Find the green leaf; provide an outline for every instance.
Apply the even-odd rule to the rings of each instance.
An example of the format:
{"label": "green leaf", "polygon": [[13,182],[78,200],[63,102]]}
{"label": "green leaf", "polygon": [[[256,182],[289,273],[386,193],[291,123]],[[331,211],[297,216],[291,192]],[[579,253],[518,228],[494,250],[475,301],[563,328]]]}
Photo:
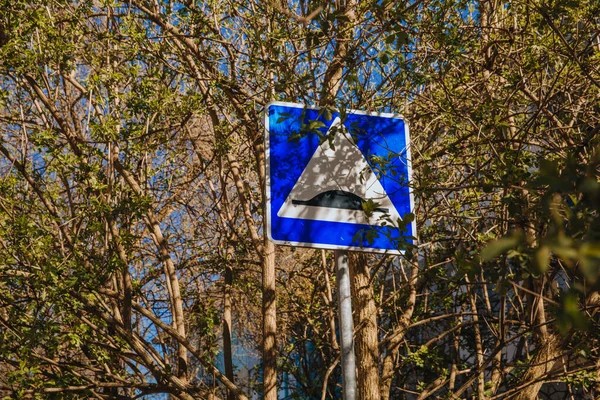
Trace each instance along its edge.
{"label": "green leaf", "polygon": [[409,43],[409,37],[408,33],[404,32],[398,32],[396,35],[396,42],[397,46],[405,45]]}
{"label": "green leaf", "polygon": [[588,242],[581,245],[579,249],[579,260],[580,268],[585,277],[593,284],[598,280],[598,276],[600,273],[600,243],[592,243]]}
{"label": "green leaf", "polygon": [[540,246],[535,253],[535,264],[539,272],[543,273],[547,271],[552,253],[548,246]]}
{"label": "green leaf", "polygon": [[406,213],[403,218],[403,222],[407,224],[413,222],[415,219],[415,215],[412,213]]}
{"label": "green leaf", "polygon": [[378,55],[379,58],[381,63],[385,65],[388,63],[389,63],[390,59],[388,54],[387,51],[381,51]]}
{"label": "green leaf", "polygon": [[587,257],[596,258],[600,260],[600,242],[588,242],[583,244],[580,248],[580,252],[581,256]]}
{"label": "green leaf", "polygon": [[579,304],[579,297],[577,293],[573,291],[569,291],[562,296],[562,306],[557,315],[556,322],[559,332],[563,335],[567,335],[571,329],[582,330],[588,330],[589,322],[585,315],[581,310]]}
{"label": "green leaf", "polygon": [[317,120],[313,120],[309,122],[308,129],[311,130],[315,130],[327,126],[321,121]]}
{"label": "green leaf", "polygon": [[481,252],[481,261],[490,261],[511,249],[516,247],[522,238],[524,236],[520,233],[515,233],[515,234],[508,236],[502,238],[488,243]]}

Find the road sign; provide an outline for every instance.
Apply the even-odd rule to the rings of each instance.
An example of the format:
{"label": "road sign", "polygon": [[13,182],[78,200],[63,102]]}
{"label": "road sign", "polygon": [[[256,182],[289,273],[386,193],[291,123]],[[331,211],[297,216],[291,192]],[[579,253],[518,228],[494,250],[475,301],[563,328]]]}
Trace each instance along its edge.
{"label": "road sign", "polygon": [[267,105],[265,116],[266,134],[265,138],[266,160],[267,233],[270,239],[278,244],[330,249],[399,253],[404,242],[411,242],[416,231],[413,215],[413,199],[409,184],[411,174],[408,129],[404,120],[399,115],[350,111],[342,114],[291,103],[273,102]]}

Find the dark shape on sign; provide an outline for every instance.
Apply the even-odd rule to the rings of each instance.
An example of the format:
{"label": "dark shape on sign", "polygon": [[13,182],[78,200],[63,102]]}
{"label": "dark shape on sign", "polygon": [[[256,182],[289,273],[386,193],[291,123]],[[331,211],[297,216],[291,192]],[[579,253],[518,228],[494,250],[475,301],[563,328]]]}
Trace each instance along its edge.
{"label": "dark shape on sign", "polygon": [[[343,209],[354,210],[363,210],[362,205],[367,202],[359,196],[349,192],[341,190],[330,190],[319,194],[309,200],[292,200],[292,204],[313,206],[318,207]],[[372,211],[377,212],[386,213],[390,210],[386,208],[376,208]]]}

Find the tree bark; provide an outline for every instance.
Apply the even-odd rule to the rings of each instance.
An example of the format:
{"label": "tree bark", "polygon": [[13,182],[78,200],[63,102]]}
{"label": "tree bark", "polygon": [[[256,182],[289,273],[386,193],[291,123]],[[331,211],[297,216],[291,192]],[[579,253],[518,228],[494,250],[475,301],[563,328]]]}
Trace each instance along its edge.
{"label": "tree bark", "polygon": [[380,400],[379,383],[379,370],[378,365],[379,355],[378,342],[377,310],[371,285],[370,274],[366,256],[362,254],[352,254],[349,261],[351,282],[351,290],[354,307],[354,320],[356,333],[355,340],[355,347],[357,363],[357,382],[358,398],[364,400]]}
{"label": "tree bark", "polygon": [[[230,265],[226,265],[225,270],[224,304],[223,319],[223,348],[224,356],[225,376],[232,382],[234,382],[232,352],[232,298],[231,294],[232,288],[232,277],[233,273]],[[234,400],[235,398],[234,393],[228,390],[227,395],[227,400]]]}
{"label": "tree bark", "polygon": [[326,302],[328,309],[328,315],[330,331],[330,339],[331,345],[334,350],[339,351],[339,346],[336,335],[335,315],[334,310],[335,308],[333,298],[332,290],[329,278],[329,272],[328,268],[325,254],[325,250],[321,250],[321,256],[323,271],[325,282],[325,291],[324,298]]}
{"label": "tree bark", "polygon": [[537,330],[538,346],[537,351],[525,373],[520,380],[520,386],[528,385],[515,396],[515,400],[522,400],[537,399],[539,391],[544,383],[544,377],[550,373],[558,357],[561,353],[560,338],[557,334],[549,331],[546,318],[544,300],[542,296],[544,292],[545,280],[543,277],[533,283],[540,296],[532,296],[532,321],[537,322],[538,329]]}
{"label": "tree bark", "polygon": [[264,385],[264,400],[277,400],[277,374],[276,329],[276,293],[275,288],[276,284],[275,273],[275,252],[274,245],[265,235],[264,244],[263,271],[263,363]]}
{"label": "tree bark", "polygon": [[560,353],[560,337],[554,334],[548,334],[534,357],[520,381],[521,384],[532,383],[527,386],[514,397],[515,400],[526,400],[537,399],[539,391],[544,383],[543,376],[547,375],[552,369]]}
{"label": "tree bark", "polygon": [[389,336],[382,341],[381,345],[385,352],[383,359],[383,364],[380,382],[380,391],[382,400],[388,400],[390,397],[390,390],[395,368],[395,361],[398,355],[400,346],[408,328],[415,308],[417,291],[418,264],[418,260],[411,260],[411,275],[408,284],[410,290],[404,311],[401,316],[397,326]]}
{"label": "tree bark", "polygon": [[[476,296],[472,285],[470,285],[468,295],[474,324],[473,325],[477,364],[476,367],[481,368],[484,362],[483,345],[481,331],[479,325],[479,321],[478,310],[476,302]],[[477,378],[477,396],[480,400],[485,398],[485,380],[484,371],[482,368]],[[469,278],[465,275],[465,281],[470,284]]]}

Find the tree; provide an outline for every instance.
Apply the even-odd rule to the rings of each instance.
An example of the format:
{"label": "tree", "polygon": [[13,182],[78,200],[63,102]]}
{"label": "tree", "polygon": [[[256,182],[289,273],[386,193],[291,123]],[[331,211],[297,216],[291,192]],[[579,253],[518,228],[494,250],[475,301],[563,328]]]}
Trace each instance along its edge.
{"label": "tree", "polygon": [[[599,368],[598,307],[599,102],[600,6],[591,1],[386,1],[285,2],[223,1],[52,1],[39,3],[19,0],[0,5],[0,269],[0,391],[8,397],[123,398],[166,395],[176,398],[277,398],[278,391],[294,398],[340,398],[333,262],[327,252],[273,247],[264,237],[264,107],[271,99],[293,101],[341,110],[393,111],[404,114],[412,130],[413,178],[419,239],[402,257],[356,254],[351,260],[361,398],[522,398],[598,395]],[[262,354],[254,376],[243,377],[234,356],[241,347]]]}

